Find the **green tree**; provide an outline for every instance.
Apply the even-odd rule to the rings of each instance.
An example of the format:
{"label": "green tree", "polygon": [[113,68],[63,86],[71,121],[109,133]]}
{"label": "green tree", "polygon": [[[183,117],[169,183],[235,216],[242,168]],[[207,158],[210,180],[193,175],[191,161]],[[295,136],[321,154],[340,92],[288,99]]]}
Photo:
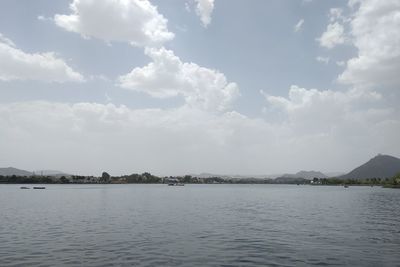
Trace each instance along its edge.
{"label": "green tree", "polygon": [[66,184],[64,183],[69,183],[69,181],[65,176],[61,176],[60,181],[61,183]]}
{"label": "green tree", "polygon": [[103,172],[102,175],[101,179],[103,183],[109,183],[110,181],[111,176],[106,172]]}

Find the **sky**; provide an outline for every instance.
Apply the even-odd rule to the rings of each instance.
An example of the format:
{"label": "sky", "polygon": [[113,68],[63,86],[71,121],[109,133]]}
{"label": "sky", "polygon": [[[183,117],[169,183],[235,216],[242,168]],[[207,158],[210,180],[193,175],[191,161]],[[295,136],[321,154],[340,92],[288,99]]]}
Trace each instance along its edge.
{"label": "sky", "polygon": [[0,6],[0,166],[11,166],[28,170],[52,169],[74,174],[100,175],[103,170],[113,175],[148,172],[158,175],[176,175],[204,173],[250,175],[292,173],[302,170],[316,170],[324,172],[347,172],[380,153],[400,157],[400,0],[347,0],[327,1],[305,0],[169,0],[61,0],[2,0]]}

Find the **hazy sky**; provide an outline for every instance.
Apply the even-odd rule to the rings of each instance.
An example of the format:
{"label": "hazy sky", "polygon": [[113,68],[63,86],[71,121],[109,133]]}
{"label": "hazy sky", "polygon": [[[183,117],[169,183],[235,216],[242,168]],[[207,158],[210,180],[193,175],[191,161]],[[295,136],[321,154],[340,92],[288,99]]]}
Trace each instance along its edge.
{"label": "hazy sky", "polygon": [[0,6],[0,166],[12,166],[28,170],[55,169],[71,173],[99,175],[104,169],[114,175],[148,171],[160,175],[167,175],[208,172],[222,174],[261,174],[295,172],[301,170],[348,171],[379,153],[400,157],[400,0],[311,1],[273,0],[172,0],[168,1],[126,0],[77,0],[63,1],[41,0],[2,0]]}

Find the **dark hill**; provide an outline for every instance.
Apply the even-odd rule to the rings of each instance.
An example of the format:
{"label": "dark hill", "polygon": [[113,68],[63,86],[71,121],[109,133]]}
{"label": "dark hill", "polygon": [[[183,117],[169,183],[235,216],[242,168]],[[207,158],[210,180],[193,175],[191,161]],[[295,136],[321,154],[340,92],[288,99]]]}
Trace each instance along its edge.
{"label": "dark hill", "polygon": [[378,178],[389,178],[400,172],[400,159],[392,156],[386,155],[381,155],[379,154],[364,164],[356,168],[347,174],[346,174],[337,178],[346,179],[357,179]]}

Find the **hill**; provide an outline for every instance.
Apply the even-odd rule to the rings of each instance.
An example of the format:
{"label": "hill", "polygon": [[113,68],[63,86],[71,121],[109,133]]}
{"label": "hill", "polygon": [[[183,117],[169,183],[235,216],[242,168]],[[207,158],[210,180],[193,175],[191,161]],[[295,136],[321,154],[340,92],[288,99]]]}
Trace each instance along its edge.
{"label": "hill", "polygon": [[69,176],[71,175],[60,171],[54,170],[38,170],[33,172],[25,170],[23,170],[11,167],[6,167],[8,168],[0,168],[0,175],[5,176],[10,176],[14,175],[19,176],[31,176],[35,174],[38,175],[48,176],[57,177],[65,176]]}
{"label": "hill", "polygon": [[299,179],[297,178],[312,180],[310,179],[317,178],[325,178],[329,177],[327,176],[321,172],[317,171],[300,171],[295,174],[285,174],[277,178],[286,178]]}
{"label": "hill", "polygon": [[400,159],[392,156],[379,154],[364,164],[356,168],[347,174],[337,177],[343,179],[360,179],[381,178],[391,178],[396,174],[400,172]]}
{"label": "hill", "polygon": [[316,171],[301,171],[297,173],[296,172],[295,176],[301,178],[307,179],[320,178],[327,178],[327,175],[323,174],[322,172]]}
{"label": "hill", "polygon": [[65,173],[61,171],[55,170],[38,170],[34,172],[38,175],[49,176],[55,177],[68,176],[72,176],[69,174]]}
{"label": "hill", "polygon": [[0,175],[6,176],[10,176],[14,175],[19,176],[31,176],[32,174],[33,173],[25,170],[17,169],[12,167],[8,167],[6,168],[0,168]]}

